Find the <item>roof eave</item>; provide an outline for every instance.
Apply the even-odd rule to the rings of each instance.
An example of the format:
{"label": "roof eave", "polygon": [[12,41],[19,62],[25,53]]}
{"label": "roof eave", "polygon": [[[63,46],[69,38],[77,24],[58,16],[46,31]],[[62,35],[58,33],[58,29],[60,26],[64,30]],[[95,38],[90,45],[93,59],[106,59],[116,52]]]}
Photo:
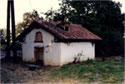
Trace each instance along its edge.
{"label": "roof eave", "polygon": [[64,39],[62,40],[58,40],[55,42],[93,42],[98,41],[102,41],[102,39]]}

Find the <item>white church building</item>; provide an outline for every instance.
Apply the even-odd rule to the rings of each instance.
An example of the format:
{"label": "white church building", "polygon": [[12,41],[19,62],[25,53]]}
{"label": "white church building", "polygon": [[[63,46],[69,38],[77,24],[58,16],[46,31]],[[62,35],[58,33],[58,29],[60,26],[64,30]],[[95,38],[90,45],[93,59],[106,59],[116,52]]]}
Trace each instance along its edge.
{"label": "white church building", "polygon": [[30,62],[36,62],[37,60],[41,60],[44,64],[45,65],[57,66],[61,66],[68,63],[78,60],[80,61],[84,61],[90,59],[94,59],[95,57],[95,41],[97,40],[101,40],[101,38],[91,32],[80,25],[71,23],[72,22],[55,22],[37,21],[33,21],[30,26],[21,33],[17,38],[18,40],[22,42],[22,47],[23,57],[22,55],[23,61]]}

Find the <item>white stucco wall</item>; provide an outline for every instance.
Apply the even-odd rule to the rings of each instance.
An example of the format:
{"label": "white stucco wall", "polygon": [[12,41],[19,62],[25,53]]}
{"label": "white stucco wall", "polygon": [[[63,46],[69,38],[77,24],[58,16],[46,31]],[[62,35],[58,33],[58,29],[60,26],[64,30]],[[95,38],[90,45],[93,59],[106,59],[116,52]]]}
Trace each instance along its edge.
{"label": "white stucco wall", "polygon": [[[22,47],[23,51],[23,60],[29,62],[35,62],[34,53],[34,47],[44,47],[44,55],[43,57],[45,66],[46,65],[59,66],[65,64],[70,63],[68,62],[73,62],[74,58],[74,57],[78,55],[78,53],[81,53],[85,56],[81,56],[80,62],[81,61],[83,61],[89,59],[94,59],[95,57],[95,44],[92,44],[92,42],[80,42],[64,43],[60,42],[56,43],[54,41],[54,36],[47,32],[41,29],[35,29],[30,32],[30,33],[26,35],[25,42],[24,42]],[[36,32],[41,32],[43,37],[43,43],[34,43]],[[49,46],[49,47],[46,46],[50,45]]]}
{"label": "white stucco wall", "polygon": [[[36,29],[32,30],[29,34],[26,35],[25,42],[24,41],[22,48],[23,46],[22,50],[23,48],[23,60],[26,61],[31,62],[35,62],[34,55],[34,47],[44,47],[44,55],[43,57],[45,66],[46,65],[53,65],[57,66],[55,65],[60,65],[61,61],[59,60],[61,60],[60,57],[61,56],[60,53],[61,55],[60,51],[61,53],[60,48],[60,43],[54,43],[54,36],[47,32],[41,29]],[[41,32],[43,37],[43,43],[34,43],[36,32]],[[50,45],[49,46],[49,47],[46,46]]]}
{"label": "white stucco wall", "polygon": [[93,43],[92,45],[92,42],[74,42],[70,43],[66,44],[68,43],[61,43],[61,65],[66,64],[70,62],[73,62],[74,61],[74,57],[77,56],[78,56],[79,53],[82,53],[82,56],[80,56],[80,61],[84,61],[88,59],[94,59],[95,57],[95,44]]}

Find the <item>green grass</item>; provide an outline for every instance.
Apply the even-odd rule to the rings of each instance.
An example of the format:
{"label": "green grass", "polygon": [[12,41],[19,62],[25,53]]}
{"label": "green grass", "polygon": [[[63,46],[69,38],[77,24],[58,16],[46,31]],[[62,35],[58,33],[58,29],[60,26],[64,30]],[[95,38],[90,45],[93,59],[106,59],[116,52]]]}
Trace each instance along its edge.
{"label": "green grass", "polygon": [[52,71],[52,75],[59,77],[63,79],[64,78],[72,78],[81,80],[83,82],[95,82],[99,81],[103,83],[113,83],[118,84],[122,83],[124,79],[123,80],[124,70],[124,62],[123,62],[121,57],[111,57],[104,61],[102,61],[98,59],[94,60],[90,60],[83,62],[82,62],[78,64],[74,64],[70,63],[61,67],[57,69]]}

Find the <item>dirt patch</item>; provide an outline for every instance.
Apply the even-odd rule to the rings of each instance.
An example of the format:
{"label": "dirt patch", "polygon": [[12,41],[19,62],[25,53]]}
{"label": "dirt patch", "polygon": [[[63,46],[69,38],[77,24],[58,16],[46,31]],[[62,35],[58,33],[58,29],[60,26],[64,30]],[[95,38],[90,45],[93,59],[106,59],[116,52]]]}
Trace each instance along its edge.
{"label": "dirt patch", "polygon": [[59,77],[55,77],[51,75],[51,71],[58,68],[60,67],[54,67],[46,66],[42,67],[39,69],[37,69],[33,71],[29,70],[29,69],[26,65],[22,64],[5,63],[2,63],[1,66],[1,82],[4,83],[77,83],[80,81],[76,80],[75,80],[68,78],[63,79]]}

